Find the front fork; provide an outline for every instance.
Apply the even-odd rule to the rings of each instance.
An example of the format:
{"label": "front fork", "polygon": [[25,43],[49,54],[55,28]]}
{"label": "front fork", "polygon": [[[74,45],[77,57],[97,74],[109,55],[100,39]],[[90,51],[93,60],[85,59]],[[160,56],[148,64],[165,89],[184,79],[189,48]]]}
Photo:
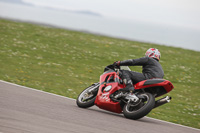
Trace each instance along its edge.
{"label": "front fork", "polygon": [[90,94],[96,95],[99,89],[100,83],[95,83],[93,84],[91,89],[89,89],[87,93]]}

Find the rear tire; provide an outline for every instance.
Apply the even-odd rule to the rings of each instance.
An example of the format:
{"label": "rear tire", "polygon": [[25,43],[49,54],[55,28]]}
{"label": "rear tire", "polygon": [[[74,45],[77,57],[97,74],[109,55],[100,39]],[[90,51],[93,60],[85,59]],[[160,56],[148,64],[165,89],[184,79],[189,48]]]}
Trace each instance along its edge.
{"label": "rear tire", "polygon": [[124,116],[129,119],[133,119],[136,120],[141,118],[147,115],[153,108],[155,104],[155,99],[153,95],[149,93],[140,93],[142,94],[138,94],[140,95],[144,97],[145,97],[146,100],[144,101],[143,102],[141,98],[141,102],[135,107],[134,107],[128,103],[124,105],[123,112]]}
{"label": "rear tire", "polygon": [[86,99],[85,96],[88,92],[90,89],[97,89],[98,92],[98,90],[99,84],[94,84],[88,87],[80,93],[76,100],[76,102],[77,106],[83,108],[87,108],[93,106],[96,98],[97,92],[93,94],[90,95],[92,96],[88,96],[90,97]]}

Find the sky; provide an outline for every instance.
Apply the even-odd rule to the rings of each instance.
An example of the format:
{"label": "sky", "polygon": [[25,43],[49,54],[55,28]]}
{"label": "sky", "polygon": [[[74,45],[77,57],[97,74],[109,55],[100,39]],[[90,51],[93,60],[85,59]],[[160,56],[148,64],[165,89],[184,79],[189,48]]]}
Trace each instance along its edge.
{"label": "sky", "polygon": [[33,4],[37,6],[49,7],[53,8],[70,10],[75,11],[79,10],[77,11],[85,10],[93,12],[98,13],[105,17],[112,17],[120,19],[124,19],[129,21],[133,21],[149,23],[153,24],[166,25],[178,27],[182,27],[191,29],[196,30],[200,30],[200,0],[22,0],[22,1]]}

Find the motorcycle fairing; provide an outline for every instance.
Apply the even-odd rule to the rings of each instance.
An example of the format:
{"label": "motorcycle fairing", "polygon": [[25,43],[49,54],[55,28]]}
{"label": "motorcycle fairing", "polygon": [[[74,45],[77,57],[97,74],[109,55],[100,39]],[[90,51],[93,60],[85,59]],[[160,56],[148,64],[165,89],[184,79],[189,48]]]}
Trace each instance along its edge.
{"label": "motorcycle fairing", "polygon": [[[110,98],[109,96],[113,93],[121,88],[125,87],[123,85],[119,83],[119,79],[120,79],[118,75],[117,76],[116,72],[109,72],[107,73],[106,73],[100,76],[100,83],[99,90],[96,97],[95,104],[96,105],[100,108],[103,109],[113,112],[120,113],[122,112],[122,109],[119,102],[113,102]],[[112,89],[110,91],[106,92],[103,90],[108,86],[112,86]]]}

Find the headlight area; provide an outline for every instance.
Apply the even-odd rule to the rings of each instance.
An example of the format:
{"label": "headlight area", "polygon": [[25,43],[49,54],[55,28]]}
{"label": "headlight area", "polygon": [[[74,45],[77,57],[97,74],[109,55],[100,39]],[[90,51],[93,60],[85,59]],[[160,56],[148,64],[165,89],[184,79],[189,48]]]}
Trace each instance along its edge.
{"label": "headlight area", "polygon": [[108,86],[103,90],[106,92],[110,91],[112,87],[110,84],[109,86]]}

